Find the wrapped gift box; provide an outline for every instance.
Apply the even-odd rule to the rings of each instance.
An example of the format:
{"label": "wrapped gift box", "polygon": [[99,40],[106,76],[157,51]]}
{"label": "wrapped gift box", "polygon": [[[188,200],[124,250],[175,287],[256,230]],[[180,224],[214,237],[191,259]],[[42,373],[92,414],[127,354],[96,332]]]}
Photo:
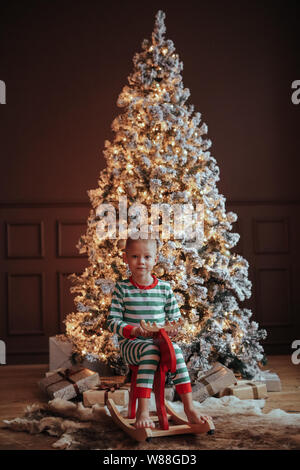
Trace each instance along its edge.
{"label": "wrapped gift box", "polygon": [[73,369],[63,369],[49,375],[37,383],[39,386],[50,398],[59,398],[69,400],[77,396],[86,390],[87,390],[100,383],[100,379],[98,374],[87,369],[80,369],[77,368]]}
{"label": "wrapped gift box", "polygon": [[278,392],[282,390],[281,383],[279,376],[275,373],[268,370],[263,371],[262,369],[253,379],[256,383],[258,381],[266,384],[267,391],[270,392]]}
{"label": "wrapped gift box", "polygon": [[72,353],[72,345],[69,341],[65,341],[59,340],[54,336],[49,338],[49,370],[52,371],[57,369],[61,369],[72,368],[72,364],[70,360]]}
{"label": "wrapped gift box", "polygon": [[84,406],[88,407],[96,404],[105,405],[107,398],[111,398],[116,405],[127,405],[129,400],[129,387],[124,385],[115,384],[116,388],[111,385],[102,385],[102,384],[84,392],[83,393],[83,402]]}
{"label": "wrapped gift box", "polygon": [[216,362],[212,368],[205,372],[198,372],[197,378],[197,382],[192,385],[192,395],[194,400],[203,401],[210,396],[213,396],[217,394],[228,386],[237,383],[237,380],[234,374],[230,369],[218,362]]}
{"label": "wrapped gift box", "polygon": [[226,395],[233,395],[241,399],[258,399],[267,398],[267,388],[265,383],[243,380],[239,380],[237,384],[231,385],[222,390],[218,394],[218,398]]}
{"label": "wrapped gift box", "polygon": [[[75,366],[70,360],[72,353],[72,343],[66,339],[67,340],[63,340],[56,336],[54,336],[49,338],[49,370],[51,371],[59,369],[71,368]],[[97,358],[95,360],[91,361],[84,359],[79,365],[84,368],[97,372],[101,375],[113,375],[114,371],[108,366]]]}

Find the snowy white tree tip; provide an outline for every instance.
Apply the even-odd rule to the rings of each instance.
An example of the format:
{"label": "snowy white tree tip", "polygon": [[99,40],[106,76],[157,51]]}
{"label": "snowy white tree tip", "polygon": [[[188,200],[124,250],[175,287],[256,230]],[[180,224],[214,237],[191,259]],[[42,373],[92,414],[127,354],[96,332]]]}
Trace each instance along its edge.
{"label": "snowy white tree tip", "polygon": [[156,15],[155,22],[154,30],[152,34],[152,36],[153,42],[158,44],[159,46],[163,42],[165,31],[166,33],[166,28],[164,20],[166,16],[166,14],[161,10],[159,10]]}

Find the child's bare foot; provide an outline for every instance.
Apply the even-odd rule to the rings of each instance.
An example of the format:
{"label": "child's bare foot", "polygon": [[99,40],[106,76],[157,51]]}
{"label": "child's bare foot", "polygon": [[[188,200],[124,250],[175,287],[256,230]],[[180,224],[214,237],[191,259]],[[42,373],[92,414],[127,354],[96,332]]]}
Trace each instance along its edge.
{"label": "child's bare foot", "polygon": [[201,415],[197,412],[195,408],[186,408],[184,410],[190,424],[203,424],[206,422],[207,422],[210,417],[205,415]]}
{"label": "child's bare foot", "polygon": [[137,413],[136,417],[136,421],[134,425],[137,429],[144,428],[155,428],[155,424],[154,423],[151,419],[148,412],[147,411],[143,411],[145,412]]}

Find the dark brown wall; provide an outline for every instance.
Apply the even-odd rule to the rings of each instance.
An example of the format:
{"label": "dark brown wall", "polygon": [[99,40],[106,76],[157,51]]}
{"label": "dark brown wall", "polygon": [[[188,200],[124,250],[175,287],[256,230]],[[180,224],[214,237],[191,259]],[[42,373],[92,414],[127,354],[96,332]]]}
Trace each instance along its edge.
{"label": "dark brown wall", "polygon": [[48,337],[61,331],[63,317],[74,309],[67,274],[82,271],[88,260],[78,255],[75,245],[85,229],[90,206],[86,191],[97,186],[98,173],[106,165],[102,155],[105,139],[112,139],[111,122],[122,110],[116,106],[116,100],[132,68],[132,56],[139,50],[142,39],[151,36],[155,13],[160,9],[166,12],[167,38],[172,39],[184,65],[183,80],[191,92],[190,102],[201,112],[213,145],[211,150],[220,168],[219,190],[227,199],[227,210],[233,210],[240,216],[234,230],[242,236],[235,250],[249,261],[249,276],[253,284],[253,296],[244,305],[253,310],[253,316],[269,333],[265,351],[291,353],[291,341],[300,338],[298,289],[299,281],[299,188],[298,175],[300,106],[291,103],[292,82],[300,78],[299,39],[298,25],[299,13],[296,2],[228,1],[191,2],[157,1],[148,2],[46,1],[9,2],[0,9],[0,79],[6,82],[7,105],[0,105],[0,143],[1,165],[0,206],[1,213],[0,338],[6,341],[9,363],[42,362],[48,359]]}

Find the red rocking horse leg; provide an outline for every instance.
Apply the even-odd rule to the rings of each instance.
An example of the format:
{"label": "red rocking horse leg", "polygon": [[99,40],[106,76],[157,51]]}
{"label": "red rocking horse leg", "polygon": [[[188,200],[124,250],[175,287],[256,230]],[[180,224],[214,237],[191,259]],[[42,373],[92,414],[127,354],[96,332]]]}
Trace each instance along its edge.
{"label": "red rocking horse leg", "polygon": [[166,374],[169,369],[172,373],[176,373],[176,357],[174,349],[172,344],[165,330],[162,327],[159,331],[154,333],[153,338],[154,343],[159,347],[161,356],[159,365],[154,378],[154,391],[156,403],[157,413],[159,420],[160,428],[165,430],[169,429],[167,414],[165,406],[164,389],[165,391],[165,380]]}

